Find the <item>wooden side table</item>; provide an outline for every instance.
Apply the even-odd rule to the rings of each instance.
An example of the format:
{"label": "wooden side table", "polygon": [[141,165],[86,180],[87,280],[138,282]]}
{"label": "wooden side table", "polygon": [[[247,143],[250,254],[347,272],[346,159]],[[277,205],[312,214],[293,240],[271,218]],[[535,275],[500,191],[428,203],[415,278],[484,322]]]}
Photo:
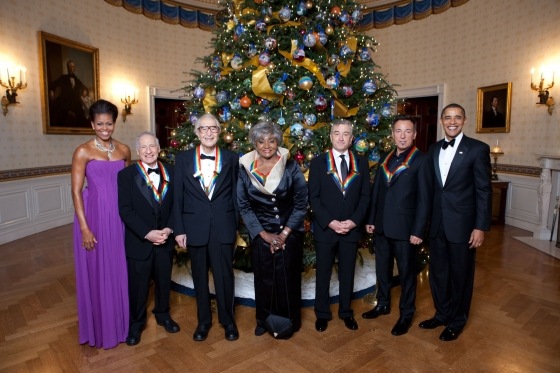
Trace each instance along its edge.
{"label": "wooden side table", "polygon": [[492,224],[505,224],[505,211],[507,199],[507,195],[509,187],[510,181],[497,181],[492,181],[493,194],[492,207]]}

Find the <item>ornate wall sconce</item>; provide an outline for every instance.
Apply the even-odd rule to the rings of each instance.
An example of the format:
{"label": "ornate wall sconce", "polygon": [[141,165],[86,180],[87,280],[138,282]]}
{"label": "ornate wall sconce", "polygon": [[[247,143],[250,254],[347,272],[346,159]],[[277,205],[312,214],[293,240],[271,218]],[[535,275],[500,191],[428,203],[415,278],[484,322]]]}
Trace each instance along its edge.
{"label": "ornate wall sconce", "polygon": [[[3,74],[3,67],[0,71],[0,85],[6,89],[6,95],[1,97],[1,104],[4,116],[7,114],[9,105],[18,104],[17,97],[17,91],[27,88],[26,73],[26,69],[22,66],[18,66],[15,70],[15,74],[13,68],[11,75],[9,67],[5,69],[6,75]],[[19,82],[16,83],[16,79],[19,74]]]}
{"label": "ornate wall sconce", "polygon": [[538,87],[533,81],[534,67],[531,70],[531,89],[538,92],[539,102],[536,103],[540,105],[545,105],[548,107],[548,111],[549,115],[552,115],[555,103],[553,97],[549,96],[549,92],[548,90],[554,86],[554,71],[552,74],[552,81],[549,85],[545,87],[545,80],[542,71],[541,74],[540,81]]}
{"label": "ornate wall sconce", "polygon": [[491,180],[495,181],[499,179],[497,173],[497,161],[498,157],[504,154],[503,149],[499,146],[499,142],[497,141],[495,146],[491,147],[490,153],[493,157],[494,158],[494,162],[492,168],[492,176]]}
{"label": "ornate wall sconce", "polygon": [[126,122],[126,117],[133,114],[131,111],[133,105],[138,103],[138,90],[134,90],[134,93],[132,97],[129,93],[125,92],[123,97],[121,98],[121,102],[125,105],[123,110],[122,113],[123,122]]}

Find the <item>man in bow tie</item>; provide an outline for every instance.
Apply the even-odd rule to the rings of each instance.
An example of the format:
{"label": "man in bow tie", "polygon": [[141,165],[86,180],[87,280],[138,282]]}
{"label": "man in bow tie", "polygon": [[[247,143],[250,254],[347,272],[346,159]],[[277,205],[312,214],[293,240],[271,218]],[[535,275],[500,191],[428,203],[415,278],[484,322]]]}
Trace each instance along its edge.
{"label": "man in bow tie", "polygon": [[316,289],[315,298],[316,330],[322,332],[326,330],[331,319],[329,287],[335,255],[338,255],[339,303],[338,315],[344,322],[346,327],[351,330],[359,329],[351,305],[358,242],[362,236],[362,224],[367,212],[370,196],[369,171],[368,161],[364,156],[360,156],[349,150],[353,140],[353,127],[351,121],[340,119],[332,123],[330,135],[332,149],[314,158],[311,162],[309,170],[309,200],[314,219],[314,236],[316,252]]}
{"label": "man in bow tie", "polygon": [[457,104],[449,104],[443,109],[440,120],[446,138],[432,145],[429,150],[430,161],[433,168],[433,201],[430,234],[430,269],[429,280],[436,312],[434,317],[419,323],[421,329],[434,329],[440,326],[447,326],[440,335],[440,340],[449,341],[457,339],[467,322],[473,292],[476,249],[484,243],[484,232],[489,230],[491,219],[491,204],[492,196],[490,150],[487,144],[464,135],[461,130],[466,122],[465,108]]}
{"label": "man in bow tie", "polygon": [[236,187],[239,167],[239,156],[231,151],[219,148],[217,144],[221,129],[219,121],[212,114],[205,114],[195,122],[195,130],[201,145],[178,154],[175,163],[176,177],[174,217],[176,242],[180,247],[187,248],[190,256],[194,287],[196,296],[198,324],[193,336],[194,341],[205,341],[212,325],[212,319],[209,286],[209,269],[212,269],[218,310],[218,321],[224,327],[226,340],[235,341],[239,336],[234,317],[234,289],[233,256],[235,247],[238,218]]}
{"label": "man in bow tie", "polygon": [[373,319],[390,313],[393,269],[396,260],[401,288],[400,304],[400,317],[390,333],[397,336],[407,333],[415,313],[417,246],[423,242],[427,222],[430,214],[432,191],[430,165],[427,156],[414,146],[417,130],[416,118],[405,115],[399,115],[394,120],[392,126],[392,136],[397,148],[388,154],[378,167],[372,191],[370,211],[366,226],[367,233],[376,233],[375,262],[377,281],[377,306],[361,315],[366,319]]}
{"label": "man in bow tie", "polygon": [[49,113],[51,125],[62,126],[71,126],[78,127],[90,124],[87,118],[89,113],[85,112],[82,106],[82,101],[81,97],[84,89],[88,89],[76,75],[76,65],[73,60],[68,60],[66,65],[67,67],[67,74],[64,74],[49,84]]}
{"label": "man in bow tie", "polygon": [[497,96],[492,96],[490,102],[490,106],[489,110],[485,111],[483,115],[483,128],[488,128],[505,127],[505,117],[498,109],[499,100]]}
{"label": "man in bow tie", "polygon": [[153,277],[155,288],[154,292],[155,304],[152,311],[155,316],[157,324],[163,326],[168,333],[175,333],[180,330],[179,326],[171,317],[169,304],[174,241],[171,236],[173,232],[172,228],[173,184],[173,168],[158,161],[158,156],[160,149],[158,140],[153,133],[145,132],[136,137],[136,150],[141,160],[119,172],[118,183],[119,213],[125,225],[125,247],[127,263],[130,313],[129,331],[126,343],[131,346],[138,344],[147,318],[147,303],[151,278]]}

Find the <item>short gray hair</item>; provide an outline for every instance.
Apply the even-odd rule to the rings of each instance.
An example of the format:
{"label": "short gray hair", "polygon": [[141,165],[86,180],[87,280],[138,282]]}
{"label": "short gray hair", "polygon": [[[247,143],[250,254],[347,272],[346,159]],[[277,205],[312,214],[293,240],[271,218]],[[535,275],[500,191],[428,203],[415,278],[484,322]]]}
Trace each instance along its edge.
{"label": "short gray hair", "polygon": [[157,146],[160,147],[159,141],[155,134],[154,133],[149,131],[145,131],[145,132],[140,133],[137,137],[135,141],[135,147],[137,150],[140,149],[140,139],[144,136],[152,136],[155,140]]}
{"label": "short gray hair", "polygon": [[197,119],[194,125],[195,129],[195,131],[198,130],[199,127],[202,120],[207,119],[207,118],[212,120],[217,127],[218,127],[219,131],[221,130],[221,126],[219,121],[213,114],[209,113],[206,113]]}
{"label": "short gray hair", "polygon": [[273,136],[276,140],[278,145],[281,145],[283,141],[283,134],[279,126],[274,123],[270,121],[260,121],[251,128],[249,132],[249,139],[251,143],[255,146],[258,141],[268,136]]}
{"label": "short gray hair", "polygon": [[353,126],[352,122],[346,119],[335,119],[331,124],[331,129],[330,133],[332,134],[333,130],[335,126],[343,125],[347,125],[350,126],[351,130],[351,135],[353,135],[354,126]]}

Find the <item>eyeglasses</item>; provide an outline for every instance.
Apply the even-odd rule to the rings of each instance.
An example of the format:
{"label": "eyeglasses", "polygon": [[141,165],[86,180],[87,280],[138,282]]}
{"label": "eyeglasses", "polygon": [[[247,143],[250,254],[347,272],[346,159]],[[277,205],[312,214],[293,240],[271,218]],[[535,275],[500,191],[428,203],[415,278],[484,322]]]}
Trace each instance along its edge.
{"label": "eyeglasses", "polygon": [[199,126],[198,129],[200,133],[204,133],[204,134],[208,132],[209,130],[213,133],[217,133],[219,131],[219,127],[217,126]]}

